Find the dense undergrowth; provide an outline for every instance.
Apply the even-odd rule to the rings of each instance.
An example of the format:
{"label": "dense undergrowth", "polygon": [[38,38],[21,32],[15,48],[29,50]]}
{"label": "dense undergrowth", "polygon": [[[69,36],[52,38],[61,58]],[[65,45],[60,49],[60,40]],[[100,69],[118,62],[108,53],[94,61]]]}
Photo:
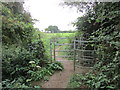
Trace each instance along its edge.
{"label": "dense undergrowth", "polygon": [[35,81],[45,79],[45,75],[46,76],[52,75],[55,71],[62,70],[63,68],[64,67],[60,64],[62,63],[56,62],[50,63],[49,57],[46,54],[46,49],[43,42],[37,33],[38,32],[33,26],[33,21],[29,13],[24,10],[22,2],[8,2],[0,4],[2,5],[2,85],[3,89],[6,88],[28,88],[32,87],[30,84],[31,81]]}
{"label": "dense undergrowth", "polygon": [[[94,7],[90,8],[89,6],[88,12],[82,17],[79,17],[76,23],[74,24],[77,26],[78,32],[77,36],[81,34],[82,31],[83,35],[83,36],[85,40],[90,40],[95,41],[95,44],[93,44],[97,51],[96,52],[97,56],[96,63],[94,66],[92,71],[88,73],[84,74],[77,74],[73,76],[69,84],[69,87],[74,88],[90,88],[91,90],[95,90],[101,88],[113,89],[118,90],[120,89],[120,69],[119,71],[120,65],[120,2],[108,2],[104,3],[100,2],[102,3],[94,3]],[[86,3],[85,5],[87,5]]]}

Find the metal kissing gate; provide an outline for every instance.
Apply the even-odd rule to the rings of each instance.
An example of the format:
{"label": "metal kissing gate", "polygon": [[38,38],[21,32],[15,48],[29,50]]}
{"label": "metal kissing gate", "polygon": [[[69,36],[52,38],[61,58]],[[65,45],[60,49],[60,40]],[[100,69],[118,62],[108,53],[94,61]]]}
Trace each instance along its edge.
{"label": "metal kissing gate", "polygon": [[71,59],[73,59],[73,51],[75,50],[71,49],[70,49],[74,44],[75,43],[70,43],[69,41],[70,39],[74,39],[74,37],[63,37],[59,38],[55,38],[50,40],[50,48],[51,56],[51,60],[55,61],[61,59],[66,59],[66,58],[70,60]]}
{"label": "metal kissing gate", "polygon": [[96,56],[95,58],[96,55],[95,48],[93,45],[95,42],[91,41],[77,40],[74,40],[74,69],[75,71],[75,67],[85,66],[86,67],[93,67],[93,66],[95,63]]}
{"label": "metal kissing gate", "polygon": [[[60,38],[55,38],[51,40],[50,39],[50,44],[51,60],[53,61],[61,59],[64,60],[64,58],[66,59],[73,60],[74,64],[74,71],[76,67],[84,66],[87,67],[92,67],[95,63],[96,55],[94,45],[93,47],[94,42],[92,41],[85,41],[80,38],[81,39],[76,40],[76,38],[75,37],[71,37],[67,38],[68,37],[64,37]],[[64,39],[68,40],[69,39],[72,41],[65,43],[66,42],[62,43],[64,42],[61,43],[60,41],[66,40]]]}

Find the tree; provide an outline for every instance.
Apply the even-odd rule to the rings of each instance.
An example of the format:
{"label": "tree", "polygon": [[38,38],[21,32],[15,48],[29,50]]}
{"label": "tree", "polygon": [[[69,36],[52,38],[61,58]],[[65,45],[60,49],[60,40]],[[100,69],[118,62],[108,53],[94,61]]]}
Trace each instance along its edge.
{"label": "tree", "polygon": [[0,83],[0,89],[2,85],[2,88],[21,88],[30,87],[29,82],[27,82],[28,79],[32,79],[31,74],[27,72],[31,70],[34,72],[38,71],[35,68],[37,67],[31,68],[31,66],[30,61],[37,62],[36,65],[37,66],[41,66],[41,67],[46,64],[47,60],[47,57],[45,57],[45,51],[43,43],[39,38],[39,40],[35,37],[37,37],[36,30],[33,26],[33,21],[30,15],[27,11],[24,11],[23,4],[24,3],[18,2],[9,2],[3,3],[3,2],[1,3],[2,9],[1,15],[2,19],[2,47],[1,45],[2,53],[2,84]]}
{"label": "tree", "polygon": [[[80,32],[82,31],[84,36],[87,40],[91,40],[95,41],[95,45],[94,43],[93,46],[96,47],[96,52],[95,52],[98,59],[96,62],[95,66],[93,68],[93,72],[87,73],[84,77],[79,80],[77,78],[77,81],[82,81],[82,83],[85,82],[83,85],[83,86],[85,85],[89,87],[89,88],[93,88],[92,90],[94,90],[94,88],[107,88],[118,90],[119,87],[120,89],[120,81],[119,83],[120,77],[119,67],[120,63],[120,26],[120,2],[109,2],[103,3],[105,2],[99,2],[101,3],[96,3],[94,7],[91,8],[91,10],[87,11],[85,15],[81,17],[79,17],[77,21],[73,24],[76,25],[78,32],[77,34],[78,38],[81,34]],[[75,6],[75,4],[77,8],[80,8],[81,6],[81,2],[72,3],[68,4],[69,5]],[[73,81],[72,82],[73,84]]]}
{"label": "tree", "polygon": [[70,7],[71,8],[72,7],[76,7],[79,13],[80,12],[86,12],[86,13],[93,9],[93,7],[97,5],[99,3],[95,1],[97,0],[93,0],[93,2],[82,2],[82,0],[63,0],[60,4],[60,5],[65,6],[66,5]]}
{"label": "tree", "polygon": [[49,32],[53,33],[57,33],[60,32],[60,31],[57,26],[54,26],[50,25],[49,27],[44,30],[47,32],[51,31]]}

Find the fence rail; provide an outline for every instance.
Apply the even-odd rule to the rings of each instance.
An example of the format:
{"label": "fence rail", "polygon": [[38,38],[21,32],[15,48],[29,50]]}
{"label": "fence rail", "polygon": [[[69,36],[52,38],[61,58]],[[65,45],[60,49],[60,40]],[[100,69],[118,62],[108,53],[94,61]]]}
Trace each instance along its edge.
{"label": "fence rail", "polygon": [[55,50],[55,52],[68,52],[73,51],[75,50]]}
{"label": "fence rail", "polygon": [[73,45],[73,43],[66,43],[62,44],[55,44],[56,46],[67,45]]}
{"label": "fence rail", "polygon": [[78,40],[74,40],[74,42],[80,42],[80,43],[84,42],[88,43],[91,42],[95,42],[93,41],[86,41]]}
{"label": "fence rail", "polygon": [[74,57],[72,56],[68,55],[70,56],[66,56],[62,55],[64,56],[60,55],[62,56],[56,56],[56,58],[62,57],[65,58],[70,57]]}
{"label": "fence rail", "polygon": [[59,38],[54,38],[57,39],[72,39],[73,38],[74,39],[76,37],[61,37]]}
{"label": "fence rail", "polygon": [[95,52],[97,50],[85,50],[75,49],[73,50],[84,52]]}
{"label": "fence rail", "polygon": [[[93,41],[84,41],[83,38],[79,37],[81,38],[78,40],[73,40],[77,37],[63,37],[59,38],[55,38],[51,40],[50,41],[50,45],[51,45],[50,49],[51,47],[50,53],[51,51],[51,58],[55,57],[54,58],[54,60],[64,58],[74,59],[74,69],[75,71],[75,67],[80,65],[81,66],[79,63],[83,63],[83,62],[87,63],[91,63],[90,64],[95,61],[95,57],[94,57],[95,55],[94,54],[96,50],[95,49],[91,44],[96,43]],[[64,46],[66,46],[64,45],[68,46],[72,46],[73,49],[69,50],[57,50],[55,49],[57,45],[58,47],[61,46],[59,47]],[[71,39],[73,38],[72,42],[70,43],[58,43],[58,40],[63,39]],[[59,56],[55,53],[58,52],[63,52],[63,53],[65,52],[69,53],[67,52],[73,52],[67,55],[59,55]],[[53,48],[53,52],[52,51],[52,44],[51,44],[52,42],[54,47]],[[87,48],[87,46],[91,47],[92,48]],[[52,57],[52,52],[53,54],[53,55]]]}

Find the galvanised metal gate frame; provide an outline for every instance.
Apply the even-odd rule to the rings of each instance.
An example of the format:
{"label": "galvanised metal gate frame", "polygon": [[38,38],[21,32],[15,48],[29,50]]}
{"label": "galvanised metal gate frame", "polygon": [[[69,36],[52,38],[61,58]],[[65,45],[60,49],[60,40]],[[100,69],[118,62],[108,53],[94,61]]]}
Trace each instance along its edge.
{"label": "galvanised metal gate frame", "polygon": [[[60,44],[62,43],[56,43],[60,40],[67,39],[72,39],[73,38],[74,39],[76,37],[62,37],[58,38],[55,38],[50,40],[50,46],[51,60],[57,61],[56,60],[57,57],[66,58],[71,57],[69,55],[57,56],[56,57],[56,52],[71,52],[69,51],[73,52],[75,50],[56,50],[56,46],[63,46],[68,45],[66,46],[75,45],[72,43],[64,43]],[[53,48],[53,49],[52,50],[52,48]]]}
{"label": "galvanised metal gate frame", "polygon": [[[53,60],[56,61],[56,56],[57,58],[56,53],[57,52],[67,52],[72,51],[73,52],[73,56],[72,56],[74,60],[73,59],[74,63],[74,70],[75,72],[75,67],[79,67],[83,64],[82,63],[84,64],[86,63],[90,64],[94,64],[95,62],[95,48],[94,47],[91,49],[86,48],[86,46],[88,46],[94,43],[93,41],[84,41],[81,37],[77,40],[73,40],[73,43],[66,43],[60,44],[56,42],[60,39],[68,39],[68,37],[60,37],[62,38],[55,38],[50,40],[50,47],[51,59],[51,63]],[[56,46],[63,46],[64,45],[69,45],[67,46],[72,45],[73,45],[73,49],[69,50],[55,50],[56,48]],[[71,57],[67,55],[65,56],[58,56],[63,58],[64,57],[68,57],[66,58]],[[70,38],[76,39],[75,38],[75,37],[69,37]],[[53,46],[53,50],[52,48]]]}
{"label": "galvanised metal gate frame", "polygon": [[80,38],[80,40],[74,40],[74,69],[75,71],[75,67],[85,66],[83,65],[87,64],[87,67],[93,67],[93,66],[95,63],[96,58],[95,55],[96,57],[95,52],[96,50],[94,46],[91,45],[95,43],[96,42],[90,41],[85,41]]}

